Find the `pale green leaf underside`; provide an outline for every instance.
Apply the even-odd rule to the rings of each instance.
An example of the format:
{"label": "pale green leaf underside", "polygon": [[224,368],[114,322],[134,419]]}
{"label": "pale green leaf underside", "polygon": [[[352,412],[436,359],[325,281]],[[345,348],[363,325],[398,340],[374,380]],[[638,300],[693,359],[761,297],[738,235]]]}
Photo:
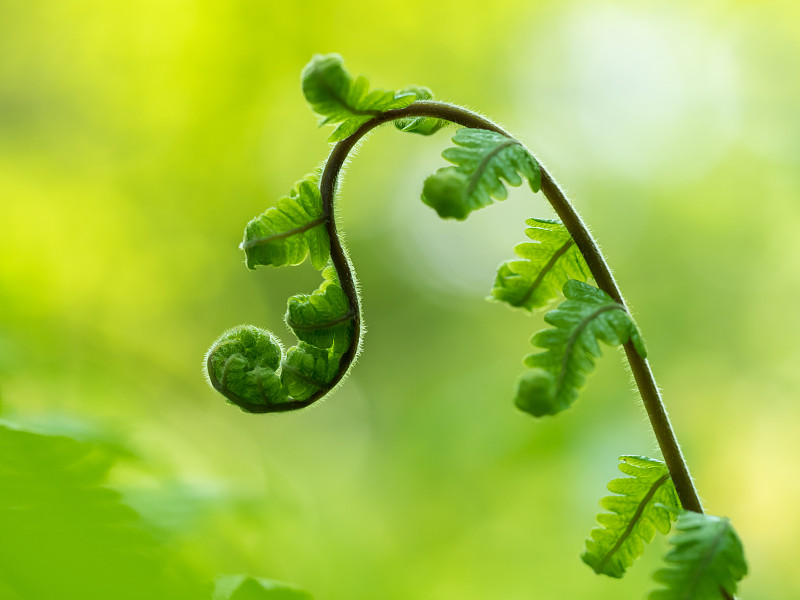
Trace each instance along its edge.
{"label": "pale green leaf underside", "polygon": [[543,307],[559,296],[564,285],[570,279],[585,281],[591,274],[580,252],[564,226],[558,221],[531,218],[525,221],[530,227],[524,232],[534,242],[520,243],[513,249],[520,260],[506,261],[499,267],[494,285],[490,298],[530,310]]}
{"label": "pale green leaf underside", "polygon": [[602,527],[593,529],[586,543],[586,550],[580,558],[597,573],[621,578],[625,571],[644,552],[644,546],[652,540],[657,531],[667,535],[676,514],[664,507],[680,508],[680,503],[666,466],[663,462],[643,456],[621,456],[619,470],[630,477],[614,479],[608,485],[608,490],[617,495],[604,497],[599,504],[607,511],[598,515],[597,520]]}
{"label": "pale green leaf underside", "polygon": [[259,265],[272,265],[276,267],[301,264],[309,255],[314,268],[320,270],[327,264],[330,251],[330,243],[325,225],[322,203],[316,175],[308,175],[305,179],[297,183],[289,195],[278,200],[277,204],[249,222],[245,229],[244,238],[240,247],[245,251],[247,268],[253,269]]}
{"label": "pale green leaf underside", "polygon": [[732,598],[736,592],[738,583],[747,573],[748,569],[741,542],[728,519],[686,511],[679,516],[675,526],[676,532],[669,541],[674,547],[663,557],[668,566],[654,573],[654,580],[664,587],[649,594],[649,600],[717,600],[722,597],[720,590],[724,590]]}
{"label": "pale green leaf underside", "polygon": [[594,368],[595,359],[601,355],[599,341],[612,346],[617,346],[631,340],[640,354],[645,357],[644,346],[635,324],[623,307],[598,288],[576,280],[570,280],[564,285],[563,292],[567,299],[554,310],[548,312],[543,319],[555,327],[534,334],[531,343],[547,351],[527,356],[525,364],[535,369],[524,374],[518,382],[516,403],[519,408],[536,416],[551,415],[566,409],[574,402],[588,375]]}
{"label": "pale green leaf underside", "polygon": [[[423,135],[431,135],[450,123],[440,119],[424,117],[412,117],[414,118],[399,119],[394,121],[395,127],[401,131]],[[415,94],[416,100],[433,100],[433,93],[427,88],[419,86],[410,86],[400,91],[399,94],[411,93]]]}
{"label": "pale green leaf underside", "polygon": [[493,199],[503,200],[508,196],[505,182],[518,187],[526,177],[534,193],[540,189],[540,172],[538,164],[524,147],[516,140],[491,131],[463,128],[457,131],[453,138],[454,146],[443,151],[442,156],[455,165],[439,169],[424,182],[422,197],[423,202],[436,210],[440,217],[463,220],[473,211],[492,204]]}
{"label": "pale green leaf underside", "polygon": [[216,578],[212,600],[313,600],[311,594],[284,583],[242,575],[226,575]]}
{"label": "pale green leaf underside", "polygon": [[[302,87],[305,98],[313,111],[321,117],[320,125],[330,124],[338,126],[328,139],[332,142],[343,140],[354,133],[362,124],[388,110],[403,108],[419,99],[429,99],[433,96],[428,88],[410,87],[396,92],[378,89],[370,90],[368,81],[363,75],[353,79],[344,67],[342,57],[336,54],[315,55],[302,72]],[[435,119],[406,119],[397,127],[401,130],[429,135],[442,127],[442,122]]]}

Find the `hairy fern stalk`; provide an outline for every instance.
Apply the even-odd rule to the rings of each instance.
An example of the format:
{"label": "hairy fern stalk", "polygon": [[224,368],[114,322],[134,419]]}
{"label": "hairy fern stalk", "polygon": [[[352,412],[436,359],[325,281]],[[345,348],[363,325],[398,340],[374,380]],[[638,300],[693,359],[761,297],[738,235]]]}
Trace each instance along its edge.
{"label": "hairy fern stalk", "polygon": [[619,468],[626,477],[611,481],[607,487],[614,495],[602,499],[599,526],[590,533],[582,559],[599,574],[620,578],[657,533],[668,534],[676,520],[673,548],[665,557],[666,566],[653,576],[660,587],[649,595],[653,600],[734,598],[739,580],[748,572],[741,543],[728,520],[705,515],[649,366],[642,337],[599,248],[569,200],[542,165],[526,147],[490,120],[456,105],[435,101],[429,89],[413,86],[394,91],[371,89],[366,77],[351,78],[338,55],[316,55],[302,72],[302,93],[321,124],[336,126],[328,141],[335,143],[322,171],[305,176],[290,193],[247,225],[242,243],[247,267],[298,265],[308,258],[324,279],[317,291],[290,297],[285,320],[299,342],[285,351],[274,334],[251,325],[235,327],[222,335],[208,350],[206,361],[210,384],[241,410],[256,413],[281,412],[306,407],[330,393],[343,380],[358,353],[362,333],[359,298],[351,265],[338,234],[333,208],[339,172],[358,141],[376,126],[392,122],[398,131],[428,136],[451,123],[459,126],[442,155],[449,163],[424,180],[421,200],[443,218],[465,220],[472,212],[507,198],[507,186],[528,185],[533,192],[543,192],[560,220],[529,218],[525,232],[529,240],[514,247],[516,257],[500,265],[490,298],[531,313],[560,302],[543,317],[550,327],[534,335],[531,342],[539,350],[524,359],[529,370],[521,375],[516,388],[515,405],[535,417],[556,414],[573,405],[601,353],[601,344],[623,347],[661,450],[663,461],[641,456],[621,456]]}

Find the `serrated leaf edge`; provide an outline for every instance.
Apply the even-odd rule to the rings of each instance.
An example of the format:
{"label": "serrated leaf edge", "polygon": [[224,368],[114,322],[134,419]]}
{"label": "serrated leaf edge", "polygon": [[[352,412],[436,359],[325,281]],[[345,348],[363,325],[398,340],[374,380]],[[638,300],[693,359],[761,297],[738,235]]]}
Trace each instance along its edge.
{"label": "serrated leaf edge", "polygon": [[568,365],[577,341],[582,333],[591,322],[601,314],[614,310],[619,310],[627,314],[627,312],[621,304],[615,302],[612,304],[607,304],[600,307],[587,316],[573,329],[568,338],[562,359],[561,365],[554,387],[553,397],[557,398],[560,395],[568,369]]}
{"label": "serrated leaf edge", "polygon": [[596,573],[600,573],[607,562],[621,547],[631,534],[642,516],[647,505],[652,499],[660,487],[671,478],[668,472],[652,484],[650,489],[640,502],[625,529],[613,546],[598,562],[596,567],[593,567]]}

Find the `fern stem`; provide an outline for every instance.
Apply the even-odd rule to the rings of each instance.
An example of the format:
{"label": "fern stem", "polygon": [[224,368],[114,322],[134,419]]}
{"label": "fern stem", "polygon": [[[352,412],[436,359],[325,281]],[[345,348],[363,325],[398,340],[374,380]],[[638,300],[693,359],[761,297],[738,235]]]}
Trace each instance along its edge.
{"label": "fern stem", "polygon": [[[625,353],[665,462],[668,468],[679,498],[684,509],[703,514],[703,508],[667,413],[653,373],[648,361],[640,355],[629,340],[624,346]],[[565,194],[545,168],[539,162],[542,176],[541,188],[543,193],[550,203],[575,241],[599,287],[627,310],[627,306],[616,281],[597,243]]]}
{"label": "fern stem", "polygon": [[[377,126],[394,120],[412,117],[428,117],[448,121],[465,127],[493,131],[514,140],[512,136],[496,124],[476,113],[452,104],[434,101],[418,101],[404,108],[385,111],[361,125],[357,131],[334,147],[325,165],[320,188],[324,214],[331,243],[331,257],[342,287],[354,312],[355,341],[341,360],[339,374],[332,384],[331,389],[343,378],[355,358],[360,342],[360,305],[351,265],[337,233],[333,209],[335,190],[338,176],[350,152],[361,138]],[[702,514],[703,509],[667,413],[648,361],[639,355],[631,343],[624,344],[625,352],[658,443],[683,508]],[[541,173],[541,189],[580,250],[599,288],[608,294],[627,311],[625,301],[597,243],[564,192],[537,158]]]}

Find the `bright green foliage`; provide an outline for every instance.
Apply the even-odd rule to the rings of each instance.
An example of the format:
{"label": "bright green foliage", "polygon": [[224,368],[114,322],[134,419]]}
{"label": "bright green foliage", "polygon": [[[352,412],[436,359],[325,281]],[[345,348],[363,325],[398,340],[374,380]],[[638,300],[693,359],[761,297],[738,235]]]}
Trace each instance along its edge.
{"label": "bright green foliage", "polygon": [[288,299],[286,322],[300,340],[304,341],[315,347],[324,349],[331,348],[338,354],[343,354],[350,345],[352,337],[353,314],[343,291],[336,280],[334,267],[328,267],[323,272],[324,281],[318,289],[311,294],[299,294]]}
{"label": "bright green foliage", "polygon": [[288,394],[295,400],[305,400],[322,390],[328,389],[339,373],[340,360],[354,342],[354,315],[347,298],[340,286],[333,266],[323,270],[324,281],[316,291],[308,295],[297,295],[290,298],[287,305],[286,322],[294,331],[300,341],[299,345],[289,349],[281,367],[281,381]]}
{"label": "bright green foliage", "polygon": [[[341,56],[334,54],[315,55],[302,72],[302,88],[306,99],[313,111],[322,117],[319,125],[332,124],[340,124],[329,138],[331,142],[341,141],[351,135],[365,122],[387,110],[406,107],[417,99],[417,88],[411,88],[398,92],[377,89],[370,91],[368,80],[362,75],[354,80],[344,68]],[[429,98],[431,93],[426,90]]]}
{"label": "bright green foliage", "polygon": [[436,210],[440,217],[463,220],[473,211],[491,204],[493,199],[504,200],[508,194],[503,180],[514,186],[519,186],[525,176],[534,192],[540,189],[540,172],[538,164],[526,149],[516,140],[491,131],[463,128],[457,131],[452,140],[457,145],[443,151],[442,156],[455,165],[441,168],[425,180],[422,196],[423,202]]}
{"label": "bright green foliage", "polygon": [[277,370],[281,361],[282,351],[279,341],[269,332],[254,326],[242,325],[225,332],[212,346],[207,354],[206,359],[209,378],[212,385],[232,403],[249,412],[266,412],[287,400],[287,392],[283,389]]}
{"label": "bright green foliage", "polygon": [[564,285],[570,279],[584,281],[591,275],[583,258],[566,229],[559,221],[532,218],[525,221],[530,227],[524,232],[533,242],[522,243],[515,246],[514,251],[521,260],[506,261],[499,267],[491,297],[514,306],[530,310],[543,307],[559,296]]}
{"label": "bright green foliage", "polygon": [[282,364],[281,381],[288,393],[294,400],[306,400],[332,382],[338,372],[340,355],[334,353],[332,349],[321,349],[302,341],[298,345],[289,349]]}
{"label": "bright green foliage", "polygon": [[603,527],[592,529],[591,537],[586,540],[586,550],[581,557],[596,573],[621,578],[625,571],[643,553],[644,545],[652,540],[656,531],[667,534],[675,517],[675,512],[665,507],[680,508],[680,503],[666,466],[663,462],[643,456],[621,456],[619,470],[630,477],[613,479],[608,485],[608,490],[617,495],[604,497],[600,502],[601,507],[609,512],[598,514],[597,521]]}
{"label": "bright green foliage", "polygon": [[516,403],[519,408],[536,416],[551,415],[566,409],[574,402],[580,388],[584,385],[586,376],[594,367],[594,361],[601,353],[598,340],[614,347],[632,340],[641,356],[645,356],[644,345],[633,321],[621,305],[615,302],[604,292],[588,284],[575,280],[570,280],[564,285],[563,292],[567,299],[556,309],[546,313],[544,320],[556,328],[542,331],[534,335],[531,341],[533,345],[546,349],[545,352],[529,355],[526,359],[526,365],[535,369],[524,374],[518,383]]}
{"label": "bright green foliage", "polygon": [[[395,128],[405,132],[417,133],[423,135],[431,135],[449,123],[440,119],[421,117],[413,117],[405,119],[398,119],[394,121]],[[428,88],[417,86],[411,86],[398,92],[401,94],[409,92],[416,94],[416,101],[433,99],[433,94]]]}
{"label": "bright green foliage", "polygon": [[313,600],[311,594],[286,584],[270,580],[242,575],[224,575],[216,579],[212,600]]}
{"label": "bright green foliage", "polygon": [[[352,282],[351,264],[327,231],[336,236],[331,205],[323,206],[317,176],[309,176],[287,197],[248,224],[242,245],[249,268],[300,264],[309,254],[314,268],[322,269],[331,261],[318,290],[289,298],[285,321],[300,341],[283,356],[279,344],[270,333],[251,326],[238,327],[222,336],[207,354],[210,383],[237,405],[250,412],[277,412],[305,407],[327,394],[342,378],[357,354],[360,328],[359,299]],[[392,121],[400,131],[430,135],[448,123],[438,117],[476,124],[487,129],[460,128],[452,138],[454,145],[441,154],[452,165],[439,169],[425,181],[421,199],[443,218],[466,219],[471,212],[508,197],[507,185],[520,186],[525,179],[535,193],[541,188],[542,173],[536,160],[517,139],[492,131],[498,127],[457,106],[430,102],[432,95],[428,88],[410,87],[397,91],[371,90],[365,77],[351,78],[339,55],[315,55],[302,74],[303,93],[321,123],[337,126],[329,141],[350,140],[336,147],[324,169],[334,183],[355,144],[372,126]],[[553,328],[538,332],[530,341],[544,351],[529,355],[525,362],[532,369],[519,379],[515,404],[535,416],[553,415],[571,406],[601,353],[600,342],[613,346],[630,343],[643,358],[644,344],[625,306],[586,282],[592,275],[567,229],[558,220],[528,219],[526,233],[531,241],[515,246],[516,258],[500,265],[490,298],[530,311],[547,306],[562,290],[566,300],[543,317]],[[667,533],[681,505],[665,464],[642,456],[622,456],[619,470],[628,477],[611,480],[607,488],[614,494],[601,500],[600,527],[593,529],[581,558],[598,573],[620,578],[657,533]],[[746,571],[740,542],[726,520],[685,513],[679,519],[675,547],[665,558],[672,566],[657,573],[655,579],[667,586],[650,597],[657,600],[718,598],[720,588],[731,594]],[[219,579],[213,600],[305,600],[309,595],[274,582],[241,576],[230,576]],[[555,205],[568,200],[547,195]]]}
{"label": "bright green foliage", "polygon": [[270,208],[247,224],[241,248],[245,251],[247,268],[254,269],[259,265],[283,266],[301,264],[310,254],[312,265],[318,270],[323,269],[328,260],[330,251],[330,243],[325,225],[325,219],[316,175],[308,175],[305,179],[297,183],[290,195],[279,199],[275,207]]}
{"label": "bright green foliage", "polygon": [[163,566],[167,561],[140,517],[121,501],[120,494],[104,485],[108,472],[119,456],[116,448],[100,443],[83,441],[60,435],[49,435],[24,430],[3,421],[0,425],[0,565],[0,597],[32,600],[71,600],[95,598],[122,600],[186,600],[200,597],[200,591],[173,568],[173,577],[167,577]]}
{"label": "bright green foliage", "polygon": [[679,516],[676,525],[676,532],[669,540],[674,547],[663,557],[668,566],[654,573],[654,580],[664,586],[650,594],[649,600],[717,600],[723,597],[720,590],[724,590],[732,598],[736,592],[738,582],[746,575],[748,570],[741,542],[728,519],[686,511]]}
{"label": "bright green foliage", "polygon": [[205,357],[210,383],[233,404],[248,412],[262,413],[283,411],[299,407],[301,402],[307,400],[319,392],[327,390],[339,374],[340,359],[350,348],[353,343],[354,314],[351,310],[347,298],[339,285],[334,268],[329,267],[323,271],[324,281],[315,292],[291,297],[288,302],[286,321],[301,341],[297,346],[289,348],[284,357],[279,341],[268,331],[249,325],[240,326],[227,331],[212,346]]}

